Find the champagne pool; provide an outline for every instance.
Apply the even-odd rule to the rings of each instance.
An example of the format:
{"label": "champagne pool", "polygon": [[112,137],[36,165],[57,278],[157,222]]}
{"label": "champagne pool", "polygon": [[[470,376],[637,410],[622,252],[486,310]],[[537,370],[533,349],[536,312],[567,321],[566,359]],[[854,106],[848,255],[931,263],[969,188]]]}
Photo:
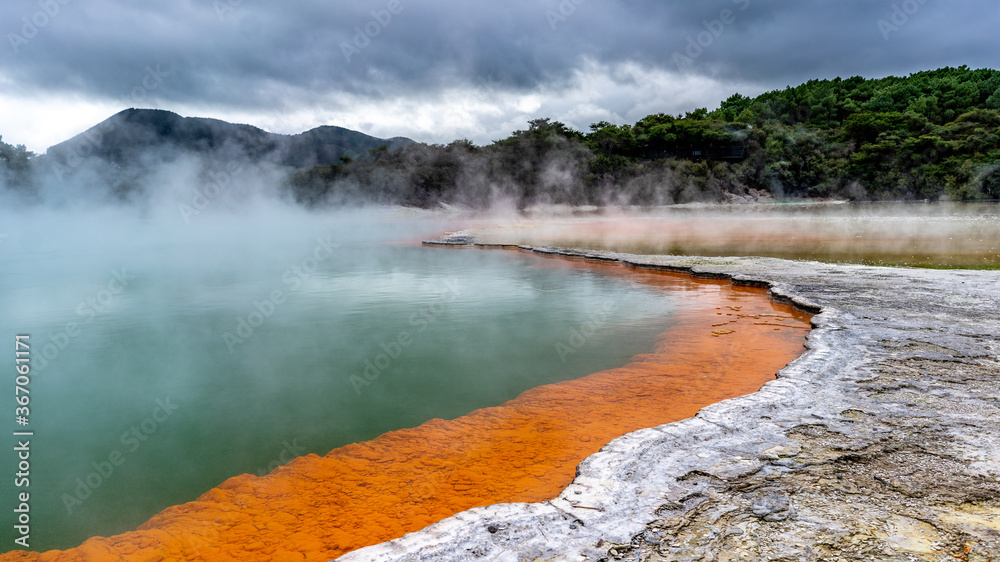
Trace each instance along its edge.
{"label": "champagne pool", "polygon": [[[83,219],[57,213],[4,216],[0,249],[0,334],[9,339],[5,361],[14,365],[13,336],[29,333],[32,346],[30,423],[31,439],[31,551],[79,548],[62,554],[9,553],[5,559],[141,559],[326,560],[353,549],[399,536],[470,507],[508,501],[539,501],[553,497],[572,480],[576,464],[619,434],[692,416],[702,405],[754,391],[801,351],[809,316],[769,300],[762,289],[734,287],[727,282],[505,250],[427,248],[413,242],[449,229],[440,220],[392,211],[321,214],[272,210],[205,217],[192,224],[102,210]],[[4,478],[1,495],[10,506],[19,490]],[[17,469],[14,455],[4,456],[10,475]],[[17,444],[9,432],[2,443],[8,452]],[[9,509],[4,512],[6,529],[16,524]],[[7,532],[3,552],[16,548]]]}

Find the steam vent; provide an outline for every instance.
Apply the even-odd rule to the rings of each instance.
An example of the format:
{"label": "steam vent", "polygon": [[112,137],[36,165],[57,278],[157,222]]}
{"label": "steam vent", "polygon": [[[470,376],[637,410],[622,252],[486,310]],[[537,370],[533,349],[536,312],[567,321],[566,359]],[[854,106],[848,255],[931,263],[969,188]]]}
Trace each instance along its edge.
{"label": "steam vent", "polygon": [[696,278],[686,273],[630,268],[620,264],[572,259],[574,266],[596,269],[611,275],[626,275],[664,291],[696,292],[698,305],[681,310],[672,326],[658,337],[655,348],[624,365],[576,380],[534,388],[501,405],[477,410],[453,420],[434,419],[415,428],[389,432],[373,440],[337,448],[324,456],[302,456],[264,477],[244,475],[231,478],[192,502],[166,509],[132,532],[108,538],[96,537],[71,550],[36,553],[13,552],[0,557],[1,561],[186,560],[227,561],[328,561],[355,549],[394,539],[471,508],[499,503],[544,501],[555,497],[572,482],[578,463],[620,435],[694,416],[702,406],[754,392],[803,351],[810,315],[772,300],[763,288],[734,285],[729,279]]}

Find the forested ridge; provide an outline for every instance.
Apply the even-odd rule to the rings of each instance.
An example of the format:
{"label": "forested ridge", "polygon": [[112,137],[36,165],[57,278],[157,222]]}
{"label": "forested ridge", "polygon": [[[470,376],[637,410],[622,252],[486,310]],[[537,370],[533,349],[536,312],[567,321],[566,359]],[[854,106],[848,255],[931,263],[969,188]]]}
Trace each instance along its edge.
{"label": "forested ridge", "polygon": [[[397,138],[351,151],[321,128],[325,135],[298,134],[304,149],[265,152],[269,158],[260,157],[262,142],[248,142],[246,130],[268,136],[255,128],[202,119],[183,119],[168,112],[129,109],[104,123],[128,118],[212,124],[212,141],[227,151],[192,150],[195,157],[222,162],[242,161],[274,164],[287,179],[282,188],[299,203],[312,206],[373,203],[430,206],[446,204],[483,208],[503,201],[521,208],[540,203],[580,205],[650,205],[693,202],[733,202],[796,198],[867,200],[979,200],[1000,198],[1000,71],[960,67],[921,72],[905,77],[817,80],[751,97],[734,94],[714,109],[699,108],[682,115],[653,114],[633,124],[592,123],[588,131],[578,131],[544,117],[530,121],[527,128],[483,147],[461,139],[446,145],[430,145]],[[164,162],[193,143],[175,127],[143,127],[140,143],[127,127],[97,127],[39,156],[0,141],[0,185],[31,195],[45,181],[66,182],[66,174],[55,174],[67,153],[89,154],[94,166],[74,165],[73,171],[85,170],[92,181],[119,195],[130,185],[143,185],[144,161]],[[110,158],[122,147],[128,148],[128,158]],[[367,141],[381,140],[346,131]],[[307,167],[318,161],[335,162],[339,163]],[[153,178],[145,188],[155,190],[155,174]]]}
{"label": "forested ridge", "polygon": [[446,145],[413,144],[394,151],[376,150],[364,158],[300,172],[291,179],[290,188],[298,201],[308,204],[332,204],[357,200],[430,206],[440,202],[482,206],[502,197],[522,206],[540,202],[574,204],[657,204],[699,201],[735,201],[765,198],[833,198],[863,200],[938,199],[962,200],[995,199],[1000,195],[1000,71],[959,67],[917,73],[904,77],[816,80],[750,98],[736,93],[713,110],[697,109],[682,116],[652,114],[631,125],[595,123],[584,133],[548,119],[532,120],[527,128],[481,148],[463,139]]}

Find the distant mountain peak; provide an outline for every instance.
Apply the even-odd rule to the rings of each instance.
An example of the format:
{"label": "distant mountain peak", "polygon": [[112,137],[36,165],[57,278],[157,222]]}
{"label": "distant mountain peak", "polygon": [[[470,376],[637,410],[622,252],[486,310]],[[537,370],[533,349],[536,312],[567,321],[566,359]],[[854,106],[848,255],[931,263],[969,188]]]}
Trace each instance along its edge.
{"label": "distant mountain peak", "polygon": [[120,168],[154,153],[169,160],[185,153],[229,161],[265,162],[287,167],[301,168],[338,163],[342,156],[363,154],[382,145],[392,149],[410,144],[412,140],[401,137],[383,139],[341,127],[326,125],[293,135],[271,133],[253,125],[236,124],[213,118],[185,117],[169,110],[130,108],[119,112],[77,136],[49,148],[45,155],[61,164],[82,159],[102,159]]}

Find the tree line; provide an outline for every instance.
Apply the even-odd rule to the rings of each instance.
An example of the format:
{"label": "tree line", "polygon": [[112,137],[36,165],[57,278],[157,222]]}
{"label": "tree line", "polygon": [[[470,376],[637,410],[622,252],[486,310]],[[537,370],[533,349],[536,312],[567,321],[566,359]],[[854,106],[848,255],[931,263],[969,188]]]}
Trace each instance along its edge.
{"label": "tree line", "polygon": [[[585,133],[544,117],[530,121],[528,127],[482,147],[462,139],[443,145],[412,143],[391,150],[384,145],[340,160],[337,164],[289,170],[284,187],[296,201],[311,206],[367,203],[431,206],[449,204],[480,208],[503,201],[521,208],[540,203],[579,205],[650,205],[693,202],[753,201],[762,199],[831,198],[854,200],[976,200],[1000,198],[1000,71],[962,67],[920,72],[904,77],[816,80],[751,97],[735,93],[714,109],[700,108],[682,115],[653,114],[631,124],[593,123]],[[39,160],[23,147],[0,141],[0,185],[30,194],[43,173]],[[130,178],[138,172],[121,168],[120,173]]]}
{"label": "tree line", "polygon": [[735,94],[711,111],[704,107],[678,116],[656,113],[631,124],[594,123],[586,133],[549,119],[533,119],[527,128],[483,147],[462,139],[446,145],[413,144],[390,152],[383,148],[359,158],[295,173],[288,184],[296,200],[311,205],[359,201],[427,206],[443,203],[483,206],[504,198],[522,207],[536,203],[642,205],[702,201],[735,201],[768,198],[833,198],[855,200],[948,199],[956,201],[1000,198],[1000,70],[973,70],[963,66],[916,73],[905,77],[816,80],[751,97]]}

